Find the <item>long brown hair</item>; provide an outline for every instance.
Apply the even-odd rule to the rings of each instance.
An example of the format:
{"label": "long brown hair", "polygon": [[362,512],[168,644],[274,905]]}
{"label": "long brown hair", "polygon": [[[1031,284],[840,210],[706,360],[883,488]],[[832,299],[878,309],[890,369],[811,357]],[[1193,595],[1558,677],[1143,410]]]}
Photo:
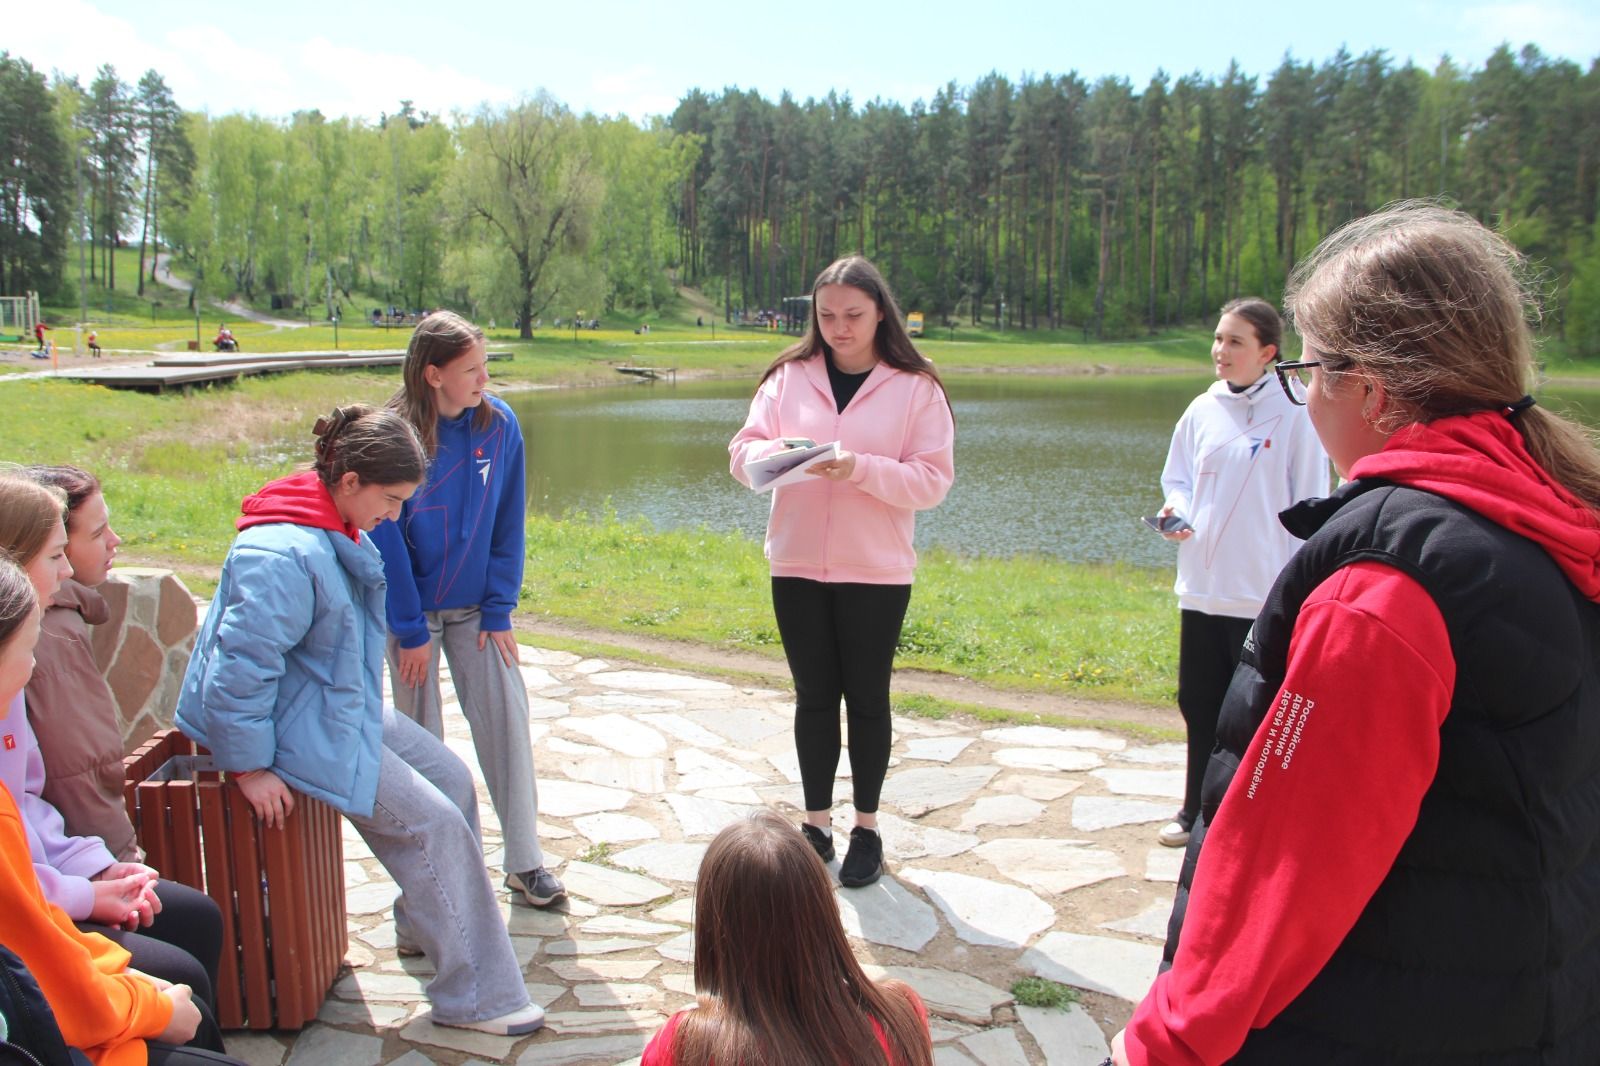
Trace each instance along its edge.
{"label": "long brown hair", "polygon": [[[482,330],[454,312],[436,311],[421,319],[411,336],[403,366],[403,383],[386,404],[388,408],[398,413],[414,426],[422,442],[426,457],[431,460],[436,453],[438,416],[433,390],[427,381],[425,372],[428,367],[443,367],[466,353],[474,344],[486,339]],[[472,427],[481,432],[492,424],[495,412],[486,395],[475,411]]]}
{"label": "long brown hair", "polygon": [[19,565],[26,567],[43,548],[56,527],[67,521],[67,498],[60,489],[38,483],[17,470],[0,472],[0,553],[7,555]]}
{"label": "long brown hair", "polygon": [[[930,1035],[900,982],[875,983],[864,974],[845,937],[827,870],[798,829],[771,810],[761,810],[724,828],[714,839],[702,860],[696,885],[694,974],[700,1007],[683,1015],[675,1034],[672,1059],[677,1066],[709,1066],[713,1063],[761,1066],[932,1066]],[[887,1060],[871,1026],[874,1018],[884,1030],[890,1052]]]}
{"label": "long brown hair", "polygon": [[[24,569],[0,552],[0,647],[4,647],[29,621],[37,605],[37,593]],[[8,694],[0,693],[0,699],[10,698]]]}
{"label": "long brown hair", "polygon": [[[1321,354],[1325,373],[1359,370],[1380,383],[1388,400],[1375,426],[1391,432],[1406,424],[1489,410],[1505,411],[1535,388],[1533,323],[1539,306],[1522,257],[1510,243],[1469,216],[1426,200],[1401,202],[1351,222],[1323,241],[1292,275],[1284,300],[1297,331]],[[1600,510],[1600,455],[1590,432],[1539,405],[1513,415],[1532,457],[1558,482],[1591,507]]]}
{"label": "long brown hair", "polygon": [[872,298],[882,316],[875,330],[873,350],[879,360],[897,369],[927,375],[944,391],[944,385],[932,362],[915,347],[905,329],[904,318],[885,279],[873,264],[863,256],[855,255],[836,260],[817,276],[811,289],[812,301],[806,330],[799,340],[782,351],[764,372],[761,379],[763,383],[786,363],[807,359],[826,352],[832,358],[832,350],[823,338],[819,324],[815,295],[822,286],[837,284],[853,287]]}

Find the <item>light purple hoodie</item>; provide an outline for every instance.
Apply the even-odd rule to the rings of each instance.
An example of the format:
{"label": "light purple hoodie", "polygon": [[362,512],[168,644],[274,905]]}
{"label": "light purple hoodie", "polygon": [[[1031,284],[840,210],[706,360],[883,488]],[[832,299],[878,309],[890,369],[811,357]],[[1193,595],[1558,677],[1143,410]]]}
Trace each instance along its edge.
{"label": "light purple hoodie", "polygon": [[67,835],[61,814],[41,796],[46,772],[27,718],[23,693],[18,693],[11,701],[4,718],[0,718],[0,780],[17,805],[26,828],[34,868],[46,898],[64,910],[74,921],[88,920],[94,901],[91,878],[117,861],[99,838]]}

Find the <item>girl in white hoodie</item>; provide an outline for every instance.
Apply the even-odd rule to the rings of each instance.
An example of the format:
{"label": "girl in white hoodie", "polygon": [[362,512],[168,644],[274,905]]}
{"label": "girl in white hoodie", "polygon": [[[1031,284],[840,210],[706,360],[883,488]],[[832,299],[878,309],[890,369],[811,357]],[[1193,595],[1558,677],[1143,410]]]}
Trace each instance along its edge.
{"label": "girl in white hoodie", "polygon": [[1184,807],[1158,834],[1162,845],[1184,846],[1199,809],[1202,776],[1215,742],[1218,713],[1247,634],[1274,579],[1300,543],[1279,524],[1277,514],[1302,499],[1323,496],[1329,492],[1329,464],[1303,408],[1293,403],[1276,381],[1272,366],[1281,356],[1282,321],[1275,308],[1259,298],[1240,298],[1222,307],[1211,353],[1218,380],[1190,404],[1176,426],[1160,481],[1167,498],[1159,514],[1183,517],[1189,528],[1162,535],[1179,544],[1176,587],[1181,615],[1177,701],[1189,735]]}

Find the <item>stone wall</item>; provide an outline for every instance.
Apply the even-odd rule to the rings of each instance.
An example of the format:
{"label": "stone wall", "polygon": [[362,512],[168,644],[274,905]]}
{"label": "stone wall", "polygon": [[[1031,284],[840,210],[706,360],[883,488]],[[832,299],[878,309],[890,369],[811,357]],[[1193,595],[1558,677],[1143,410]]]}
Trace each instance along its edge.
{"label": "stone wall", "polygon": [[164,569],[118,566],[99,588],[111,612],[107,623],[93,628],[92,637],[96,662],[105,675],[119,709],[125,749],[130,751],[157,730],[172,725],[176,701],[197,630],[198,614],[194,598],[174,573]]}

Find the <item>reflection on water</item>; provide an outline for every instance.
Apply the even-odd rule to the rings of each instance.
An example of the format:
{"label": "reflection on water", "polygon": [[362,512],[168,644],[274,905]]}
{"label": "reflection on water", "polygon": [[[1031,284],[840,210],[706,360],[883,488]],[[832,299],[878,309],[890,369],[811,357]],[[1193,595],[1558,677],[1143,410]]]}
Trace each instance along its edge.
{"label": "reflection on water", "polygon": [[[1187,403],[1210,382],[1207,376],[1048,377],[1000,374],[949,380],[957,420],[956,485],[941,507],[918,516],[917,543],[974,555],[1049,554],[1075,561],[1124,561],[1158,568],[1172,565],[1176,551],[1136,520],[1160,506],[1159,475],[1172,429]],[[555,516],[574,509],[599,512],[609,504],[622,517],[643,516],[659,528],[704,526],[762,536],[769,499],[744,489],[728,475],[727,441],[744,421],[754,380],[514,393],[506,397],[520,417],[528,449],[529,509]],[[1600,413],[1600,390],[1563,388],[1545,401],[1589,421]]]}

